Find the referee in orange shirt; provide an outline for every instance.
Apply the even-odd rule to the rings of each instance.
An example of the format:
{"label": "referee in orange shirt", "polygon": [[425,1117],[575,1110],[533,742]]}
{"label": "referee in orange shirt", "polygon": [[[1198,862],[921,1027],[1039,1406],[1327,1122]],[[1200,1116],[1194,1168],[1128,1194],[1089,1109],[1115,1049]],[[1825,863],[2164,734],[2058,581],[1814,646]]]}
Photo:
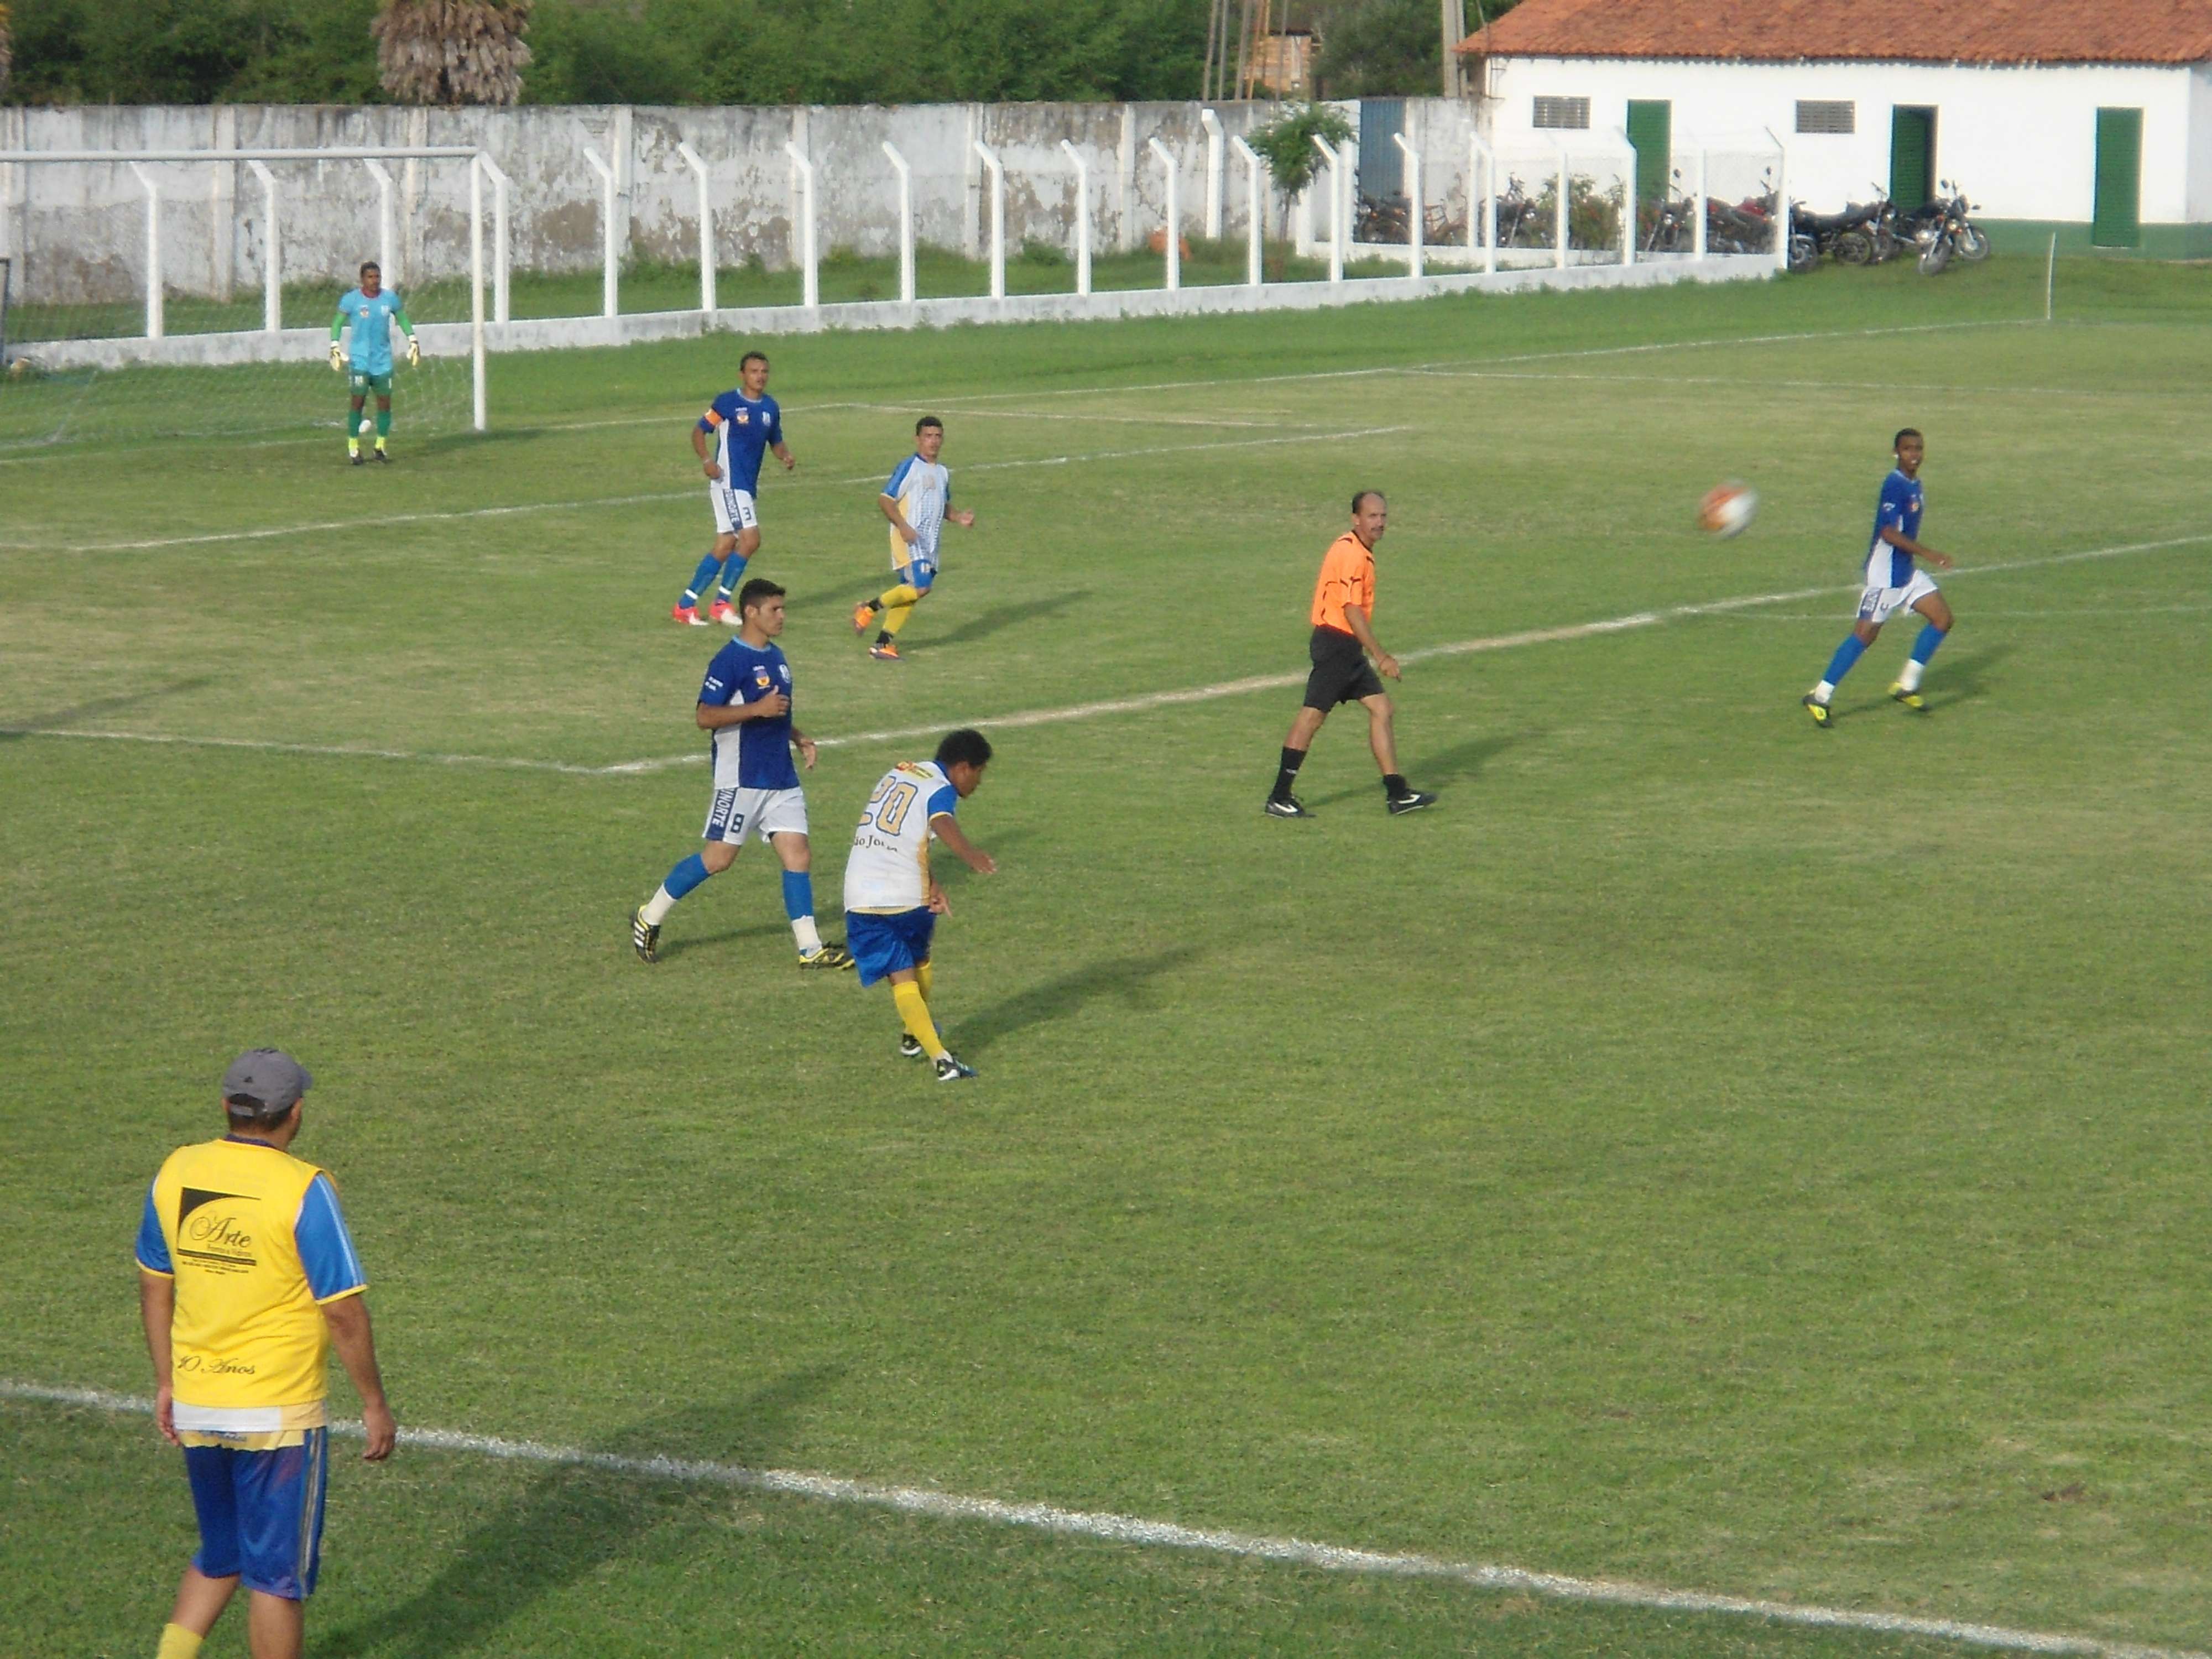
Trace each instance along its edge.
{"label": "referee in orange shirt", "polygon": [[1302,706],[1284,742],[1279,775],[1264,809],[1272,817],[1304,819],[1313,816],[1292,793],[1294,781],[1316,733],[1337,703],[1357,701],[1368,711],[1370,743],[1382,775],[1389,812],[1400,816],[1435,804],[1436,795],[1414,791],[1397,769],[1393,726],[1394,706],[1377,676],[1401,679],[1401,665],[1380,644],[1370,628],[1375,600],[1374,547],[1387,528],[1388,501],[1379,490],[1358,491],[1352,501],[1352,528],[1332,544],[1324,558],[1312,605],[1311,670]]}

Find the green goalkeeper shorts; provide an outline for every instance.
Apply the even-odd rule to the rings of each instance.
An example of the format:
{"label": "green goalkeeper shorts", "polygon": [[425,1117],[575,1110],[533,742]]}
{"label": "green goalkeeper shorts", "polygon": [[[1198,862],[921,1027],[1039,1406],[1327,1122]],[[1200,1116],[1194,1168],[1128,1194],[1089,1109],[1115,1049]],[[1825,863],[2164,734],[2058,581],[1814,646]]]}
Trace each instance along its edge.
{"label": "green goalkeeper shorts", "polygon": [[354,395],[360,396],[372,393],[382,397],[390,397],[392,388],[392,377],[390,372],[376,374],[353,370],[349,377],[349,389]]}

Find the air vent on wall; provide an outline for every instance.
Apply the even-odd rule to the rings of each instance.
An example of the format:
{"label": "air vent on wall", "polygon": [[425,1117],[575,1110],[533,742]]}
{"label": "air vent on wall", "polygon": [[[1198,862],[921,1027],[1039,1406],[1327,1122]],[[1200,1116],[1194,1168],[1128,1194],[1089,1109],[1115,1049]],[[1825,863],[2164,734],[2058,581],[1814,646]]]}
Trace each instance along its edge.
{"label": "air vent on wall", "polygon": [[1553,97],[1538,96],[1534,99],[1534,125],[1540,129],[1560,129],[1587,130],[1590,125],[1590,100],[1587,97]]}
{"label": "air vent on wall", "polygon": [[1796,106],[1796,131],[1802,134],[1851,134],[1855,132],[1855,102],[1849,100],[1799,100]]}

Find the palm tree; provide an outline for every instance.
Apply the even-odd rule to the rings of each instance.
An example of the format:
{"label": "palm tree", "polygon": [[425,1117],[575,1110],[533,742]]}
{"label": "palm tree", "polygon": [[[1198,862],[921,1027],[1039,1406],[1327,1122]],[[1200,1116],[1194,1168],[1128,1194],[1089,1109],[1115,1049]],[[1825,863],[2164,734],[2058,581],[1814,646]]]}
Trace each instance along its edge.
{"label": "palm tree", "polygon": [[403,102],[423,105],[513,105],[519,100],[522,71],[532,61],[532,52],[521,38],[528,30],[530,0],[386,0],[370,27],[377,40],[381,84]]}

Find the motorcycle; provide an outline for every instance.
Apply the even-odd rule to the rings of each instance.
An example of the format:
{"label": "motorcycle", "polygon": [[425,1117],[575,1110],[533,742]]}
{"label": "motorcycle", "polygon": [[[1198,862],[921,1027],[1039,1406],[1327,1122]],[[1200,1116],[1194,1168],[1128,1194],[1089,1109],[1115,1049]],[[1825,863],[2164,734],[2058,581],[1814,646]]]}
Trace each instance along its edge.
{"label": "motorcycle", "polygon": [[1879,215],[1883,203],[1850,204],[1842,212],[1818,215],[1792,204],[1792,270],[1799,269],[1796,258],[1800,240],[1810,244],[1810,252],[1803,268],[1808,269],[1824,254],[1844,264],[1861,265],[1874,262],[1875,247],[1869,228]]}
{"label": "motorcycle", "polygon": [[1947,194],[1938,197],[1923,210],[1918,266],[1923,274],[1935,275],[1945,269],[1954,255],[1971,263],[1987,258],[1990,248],[1986,234],[1971,222],[1972,204],[1952,181],[1943,180],[1940,186]]}
{"label": "motorcycle", "polygon": [[1734,205],[1709,197],[1706,203],[1708,252],[1718,253],[1741,254],[1771,252],[1774,216],[1778,209],[1776,194],[1771,190],[1762,197],[1747,198]]}

